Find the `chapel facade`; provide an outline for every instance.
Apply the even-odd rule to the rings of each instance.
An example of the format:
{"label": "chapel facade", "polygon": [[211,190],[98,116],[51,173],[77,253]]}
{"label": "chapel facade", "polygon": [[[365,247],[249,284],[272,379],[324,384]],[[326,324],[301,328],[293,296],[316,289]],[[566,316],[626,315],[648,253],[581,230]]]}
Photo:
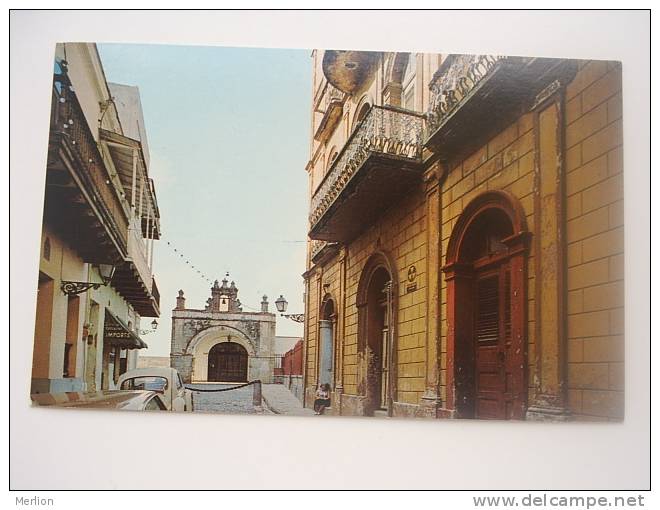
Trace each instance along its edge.
{"label": "chapel facade", "polygon": [[186,301],[183,290],[179,291],[176,307],[172,312],[172,333],[170,362],[172,367],[177,369],[185,383],[208,382],[239,383],[260,379],[263,383],[271,383],[276,362],[274,351],[276,316],[269,312],[268,296],[263,296],[260,312],[249,312],[243,311],[235,282],[224,278],[221,285],[216,279],[211,290],[211,296],[207,301],[204,309],[186,309]]}

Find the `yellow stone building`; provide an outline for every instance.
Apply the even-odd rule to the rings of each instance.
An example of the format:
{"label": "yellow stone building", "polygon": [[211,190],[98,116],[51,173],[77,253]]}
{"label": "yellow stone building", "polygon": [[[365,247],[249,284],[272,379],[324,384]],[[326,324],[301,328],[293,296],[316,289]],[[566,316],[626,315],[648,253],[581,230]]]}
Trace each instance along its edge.
{"label": "yellow stone building", "polygon": [[308,259],[306,269],[304,376],[306,406],[311,406],[319,383],[331,384],[333,414],[468,418],[606,420],[623,418],[623,186],[621,65],[615,62],[467,55],[314,51],[311,157],[307,166],[310,200]]}

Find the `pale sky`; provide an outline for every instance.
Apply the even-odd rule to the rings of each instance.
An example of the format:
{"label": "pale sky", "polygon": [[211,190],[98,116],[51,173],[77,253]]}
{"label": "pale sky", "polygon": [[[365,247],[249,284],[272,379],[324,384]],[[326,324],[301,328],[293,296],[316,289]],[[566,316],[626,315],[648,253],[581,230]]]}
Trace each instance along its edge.
{"label": "pale sky", "polygon": [[[162,239],[155,244],[154,272],[161,296],[158,332],[143,337],[150,347],[140,355],[165,356],[169,354],[171,330],[171,313],[179,289],[184,289],[188,308],[203,309],[211,287],[190,265],[200,270],[212,279],[222,279],[227,271],[236,283],[244,310],[259,309],[262,294],[268,294],[271,311],[275,311],[274,301],[281,293],[288,299],[290,313],[303,313],[303,279],[308,206],[306,164],[309,156],[311,87],[312,80],[310,50],[296,50],[118,44],[98,44],[107,81],[137,86],[140,92],[151,159],[150,175],[154,180],[161,217]],[[280,317],[277,321],[277,335],[302,336],[302,325]],[[147,329],[152,319],[144,318],[141,327]],[[173,246],[183,253],[185,259],[174,253]]]}

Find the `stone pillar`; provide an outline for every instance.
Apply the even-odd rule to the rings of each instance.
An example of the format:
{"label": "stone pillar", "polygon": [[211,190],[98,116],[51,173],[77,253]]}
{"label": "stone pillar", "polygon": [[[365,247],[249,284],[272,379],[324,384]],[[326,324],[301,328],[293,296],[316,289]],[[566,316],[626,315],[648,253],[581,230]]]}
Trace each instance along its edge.
{"label": "stone pillar", "polygon": [[384,104],[391,106],[399,107],[401,106],[402,86],[400,83],[394,82],[389,82],[385,87],[383,91],[383,98]]}
{"label": "stone pillar", "polygon": [[261,312],[264,313],[268,313],[269,311],[269,304],[267,295],[264,295],[261,302]]}
{"label": "stone pillar", "polygon": [[541,93],[534,110],[535,114],[536,145],[535,149],[534,230],[535,318],[535,359],[529,361],[535,363],[534,394],[527,411],[527,419],[544,420],[564,420],[568,418],[566,378],[566,279],[565,235],[566,225],[564,213],[565,182],[563,164],[563,118],[562,114],[563,88],[555,81],[549,88],[554,88],[554,94]]}
{"label": "stone pillar", "polygon": [[343,393],[344,357],[344,337],[345,333],[344,328],[345,323],[346,301],[345,295],[346,291],[346,261],[347,251],[346,247],[342,247],[339,256],[339,294],[336,313],[338,318],[335,324],[335,345],[336,351],[335,386],[335,392],[339,397],[338,408],[338,414],[341,414],[341,394]]}
{"label": "stone pillar", "polygon": [[333,331],[333,321],[329,320],[319,320],[319,365],[318,369],[319,375],[319,384],[332,384],[332,375]]}
{"label": "stone pillar", "polygon": [[180,310],[185,309],[185,300],[184,293],[183,289],[178,291],[178,296],[176,299],[176,309]]}
{"label": "stone pillar", "polygon": [[440,227],[441,223],[441,192],[439,184],[443,171],[442,163],[436,162],[424,173],[426,211],[427,257],[426,276],[427,280],[426,293],[426,314],[427,318],[426,339],[426,370],[425,391],[421,399],[422,415],[429,417],[437,417],[442,404],[439,393],[440,353],[441,336],[440,331],[440,309],[441,305],[440,294],[440,267],[442,266],[441,239]]}
{"label": "stone pillar", "polygon": [[256,380],[253,385],[253,406],[258,409],[261,409],[262,405],[262,384],[260,380]]}

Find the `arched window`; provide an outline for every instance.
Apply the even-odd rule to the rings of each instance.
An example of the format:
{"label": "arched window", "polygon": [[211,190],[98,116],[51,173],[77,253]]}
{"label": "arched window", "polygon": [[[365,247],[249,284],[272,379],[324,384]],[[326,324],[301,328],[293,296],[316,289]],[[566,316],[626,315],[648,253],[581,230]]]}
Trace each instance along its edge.
{"label": "arched window", "polygon": [[416,54],[412,53],[408,55],[407,63],[402,76],[402,99],[401,104],[403,108],[410,110],[416,110],[416,93],[415,88],[416,66]]}
{"label": "arched window", "polygon": [[525,332],[526,292],[526,250],[529,234],[526,230],[524,213],[516,199],[503,191],[485,192],[473,200],[461,214],[451,235],[447,251],[447,263],[443,269],[447,283],[447,407],[455,410],[458,416],[464,418],[520,419],[524,417],[526,402],[526,387],[527,345]]}
{"label": "arched window", "polygon": [[410,110],[416,110],[416,62],[417,58],[415,53],[396,53],[393,57],[387,73],[384,99],[387,104],[404,108]]}
{"label": "arched window", "polygon": [[352,127],[352,131],[355,131],[360,124],[360,123],[367,115],[371,108],[371,103],[365,101],[358,107],[357,112],[354,117]]}

